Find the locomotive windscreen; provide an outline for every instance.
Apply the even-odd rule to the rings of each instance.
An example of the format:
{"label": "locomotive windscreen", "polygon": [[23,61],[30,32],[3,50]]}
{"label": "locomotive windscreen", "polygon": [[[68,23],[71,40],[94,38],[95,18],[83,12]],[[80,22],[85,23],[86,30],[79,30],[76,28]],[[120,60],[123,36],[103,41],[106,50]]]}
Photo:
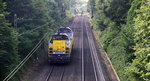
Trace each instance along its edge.
{"label": "locomotive windscreen", "polygon": [[54,35],[52,38],[52,40],[69,40],[67,36],[65,35]]}

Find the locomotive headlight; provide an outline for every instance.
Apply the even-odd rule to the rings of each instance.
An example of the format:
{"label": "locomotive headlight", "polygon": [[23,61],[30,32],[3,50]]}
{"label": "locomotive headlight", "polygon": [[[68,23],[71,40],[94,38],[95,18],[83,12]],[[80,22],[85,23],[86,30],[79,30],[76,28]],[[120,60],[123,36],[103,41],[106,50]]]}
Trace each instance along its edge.
{"label": "locomotive headlight", "polygon": [[49,43],[49,46],[52,46],[52,43]]}

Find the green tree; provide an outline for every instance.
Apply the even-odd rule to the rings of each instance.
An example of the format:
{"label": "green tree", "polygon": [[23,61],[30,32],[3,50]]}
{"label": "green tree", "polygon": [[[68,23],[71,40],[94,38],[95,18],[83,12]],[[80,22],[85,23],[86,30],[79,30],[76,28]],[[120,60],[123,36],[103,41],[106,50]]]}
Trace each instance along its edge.
{"label": "green tree", "polygon": [[[71,15],[70,10],[71,5],[75,3],[74,0],[70,2],[69,3],[70,0],[25,0],[0,0],[0,65],[1,63],[0,72],[0,80],[1,80],[15,67],[18,62],[24,58],[39,41],[43,36],[49,29],[54,30],[54,31],[48,33],[53,34],[55,30],[61,26],[59,25],[61,25],[68,21]],[[14,20],[17,24],[17,27],[12,27],[15,25],[14,22]],[[15,13],[17,16],[14,17]],[[6,5],[7,3],[7,7],[6,9]],[[9,15],[8,13],[9,11]]]}
{"label": "green tree", "polygon": [[93,17],[96,10],[95,7],[96,5],[95,1],[97,0],[89,0],[88,4],[90,8],[92,17]]}
{"label": "green tree", "polygon": [[6,8],[6,3],[5,3],[0,0],[0,27],[7,27],[9,24],[5,18],[5,17],[8,13],[3,10]]}
{"label": "green tree", "polygon": [[13,70],[16,65],[17,65],[20,60],[20,56],[18,54],[18,46],[19,42],[18,39],[18,35],[16,31],[12,28],[6,27],[1,27],[0,30],[0,66],[1,64],[0,71],[0,80],[4,79],[9,72]]}
{"label": "green tree", "polygon": [[5,11],[4,11],[6,8],[6,3],[1,1],[0,2],[0,66],[1,64],[0,69],[0,80],[3,80],[13,68],[17,65],[20,60],[20,56],[18,54],[18,42],[19,44],[18,38],[18,34],[15,29],[8,27],[10,25],[6,19],[5,16],[9,14]]}
{"label": "green tree", "polygon": [[[141,0],[90,0],[95,2],[95,4],[92,3],[89,5],[94,6],[95,10],[96,9],[94,13],[94,17],[92,19],[93,25],[96,30],[96,31],[100,32],[100,39],[106,52],[107,52],[109,57],[110,57],[113,64],[119,76],[122,81],[130,81],[130,79],[126,74],[125,76],[125,71],[126,65],[127,67],[129,62],[130,64],[135,57],[133,53],[135,51],[132,49],[135,44],[133,35],[134,33],[134,29],[133,25],[134,21],[133,20],[135,16],[136,18],[136,14],[135,10],[139,8]],[[119,60],[121,61],[118,61]]]}
{"label": "green tree", "polygon": [[127,71],[129,76],[133,78],[133,80],[131,81],[149,81],[150,79],[150,62],[149,64],[150,60],[150,37],[149,39],[150,33],[150,21],[149,23],[150,19],[150,1],[148,0],[142,0],[142,3],[140,9],[137,10],[137,16],[134,20],[135,22],[134,26],[135,32],[134,36],[136,45],[134,47],[135,53],[133,54],[137,57],[133,60],[133,62],[129,68],[128,67],[128,71]]}

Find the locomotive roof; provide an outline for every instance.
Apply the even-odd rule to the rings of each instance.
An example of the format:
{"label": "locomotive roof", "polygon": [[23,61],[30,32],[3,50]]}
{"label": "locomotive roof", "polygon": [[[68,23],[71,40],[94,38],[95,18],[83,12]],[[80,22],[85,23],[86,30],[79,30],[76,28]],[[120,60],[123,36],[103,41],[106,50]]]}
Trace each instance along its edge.
{"label": "locomotive roof", "polygon": [[72,33],[72,32],[71,28],[67,27],[61,27],[60,29],[59,27],[58,33]]}

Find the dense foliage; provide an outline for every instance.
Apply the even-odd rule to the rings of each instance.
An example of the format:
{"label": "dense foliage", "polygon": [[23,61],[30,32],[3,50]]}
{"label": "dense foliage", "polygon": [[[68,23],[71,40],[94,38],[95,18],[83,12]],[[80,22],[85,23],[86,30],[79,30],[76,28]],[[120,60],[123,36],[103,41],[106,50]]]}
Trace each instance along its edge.
{"label": "dense foliage", "polygon": [[[1,63],[0,72],[0,80],[3,80],[14,67],[25,57],[44,35],[45,33],[49,32],[49,34],[50,35],[59,27],[67,22],[73,16],[71,13],[70,8],[75,4],[75,0],[69,1],[71,0],[0,0],[0,65]],[[48,35],[47,39],[49,39],[49,37]]]}
{"label": "dense foliage", "polygon": [[3,26],[7,27],[9,25],[6,20],[5,17],[8,13],[3,10],[6,8],[6,3],[5,3],[1,1],[0,2],[0,27],[4,27]]}
{"label": "dense foliage", "polygon": [[108,54],[119,76],[121,80],[122,81],[149,81],[150,79],[150,70],[150,66],[149,64],[150,60],[149,56],[150,52],[150,37],[149,39],[150,33],[150,22],[149,24],[150,18],[150,5],[149,0],[89,0],[89,6],[91,10],[93,17],[92,19],[93,25],[100,37],[103,47]]}
{"label": "dense foliage", "polygon": [[150,1],[148,0],[143,0],[141,5],[140,9],[137,10],[137,15],[134,20],[135,21],[134,26],[135,32],[134,37],[135,43],[134,50],[135,50],[134,54],[136,57],[133,61],[133,62],[129,68],[128,69],[130,70],[127,70],[129,76],[134,78],[133,79],[132,81],[149,81],[150,79],[150,21],[149,23],[150,19]]}
{"label": "dense foliage", "polygon": [[[6,3],[5,3],[1,1],[0,2],[0,66],[1,64],[0,71],[0,77],[5,77],[6,75],[7,74],[13,69],[16,64],[20,61],[18,53],[18,37],[17,33],[13,28],[9,28],[8,26],[9,24],[6,19],[5,16],[9,14],[5,11],[4,10],[6,7]],[[1,78],[0,80],[2,80]]]}
{"label": "dense foliage", "polygon": [[5,74],[7,74],[13,70],[16,65],[20,60],[20,56],[18,54],[18,46],[19,42],[17,38],[19,38],[16,36],[18,36],[17,32],[12,28],[7,27],[3,27],[1,28],[0,29],[0,41],[1,39],[0,44],[0,66],[1,64],[0,71],[0,76],[3,77],[7,75]]}

